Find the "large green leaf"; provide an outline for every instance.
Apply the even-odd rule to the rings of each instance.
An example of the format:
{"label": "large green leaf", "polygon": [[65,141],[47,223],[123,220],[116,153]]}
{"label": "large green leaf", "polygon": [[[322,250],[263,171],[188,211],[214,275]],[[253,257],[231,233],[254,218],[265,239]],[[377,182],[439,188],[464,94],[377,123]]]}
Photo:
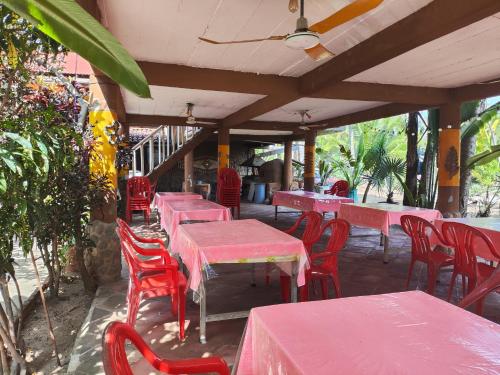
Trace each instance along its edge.
{"label": "large green leaf", "polygon": [[73,0],[1,0],[1,2],[21,16],[34,23],[39,30],[71,50],[79,54],[97,68],[116,82],[141,97],[147,98],[151,97],[148,84],[143,73],[135,61],[114,37],[96,20]]}
{"label": "large green leaf", "polygon": [[486,164],[500,158],[500,144],[491,147],[491,149],[480,153],[473,156],[467,160],[467,167],[470,168]]}

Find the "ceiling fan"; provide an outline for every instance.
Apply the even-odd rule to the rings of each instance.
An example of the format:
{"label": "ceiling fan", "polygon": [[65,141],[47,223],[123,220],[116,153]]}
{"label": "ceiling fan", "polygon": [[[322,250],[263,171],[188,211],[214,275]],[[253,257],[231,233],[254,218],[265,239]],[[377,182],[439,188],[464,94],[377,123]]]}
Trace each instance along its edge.
{"label": "ceiling fan", "polygon": [[[308,27],[308,22],[304,15],[304,0],[300,0],[300,16],[297,20],[296,30],[290,34],[282,35],[276,35],[265,38],[254,39],[233,41],[217,41],[202,37],[199,37],[200,40],[212,44],[233,44],[257,42],[271,40],[285,40],[285,45],[293,49],[301,49],[305,51],[308,56],[317,61],[333,56],[333,54],[321,44],[319,34],[323,34],[342,24],[343,24],[371,10],[381,4],[384,0],[355,0],[351,3],[323,20]],[[299,0],[289,0],[289,10],[293,13],[299,9]]]}
{"label": "ceiling fan", "polygon": [[309,110],[299,110],[299,111],[295,113],[298,114],[301,118],[300,124],[299,128],[302,130],[310,130],[315,128],[319,128],[324,126],[324,124],[306,124],[306,118],[311,121],[312,117],[309,113]]}
{"label": "ceiling fan", "polygon": [[205,124],[208,125],[216,125],[216,123],[212,122],[201,121],[197,120],[193,113],[194,104],[192,103],[186,103],[186,110],[183,115],[187,117],[186,120],[186,124],[189,125]]}

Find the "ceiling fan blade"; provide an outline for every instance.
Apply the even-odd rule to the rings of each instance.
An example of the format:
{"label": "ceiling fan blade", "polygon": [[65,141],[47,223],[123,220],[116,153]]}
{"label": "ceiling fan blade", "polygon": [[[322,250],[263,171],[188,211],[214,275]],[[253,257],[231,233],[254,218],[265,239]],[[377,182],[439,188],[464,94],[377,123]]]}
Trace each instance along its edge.
{"label": "ceiling fan blade", "polygon": [[313,118],[312,117],[308,112],[305,112],[305,116],[309,119]]}
{"label": "ceiling fan blade", "polygon": [[216,122],[204,121],[196,121],[197,124],[213,125],[214,125],[218,124]]}
{"label": "ceiling fan blade", "polygon": [[304,50],[313,60],[318,61],[322,60],[326,58],[333,57],[334,55],[332,52],[327,49],[320,43],[308,49],[304,49]]}
{"label": "ceiling fan blade", "polygon": [[290,0],[288,8],[291,13],[295,13],[299,8],[298,0]]}
{"label": "ceiling fan blade", "polygon": [[230,44],[247,43],[263,41],[272,40],[281,40],[285,39],[287,35],[282,35],[280,36],[271,36],[267,38],[253,39],[246,40],[232,41],[217,41],[209,39],[203,37],[199,37],[200,40],[211,44],[221,45],[222,44]]}
{"label": "ceiling fan blade", "polygon": [[336,27],[353,19],[375,8],[383,2],[383,0],[356,0],[325,19],[309,27],[310,30],[321,34],[325,33]]}

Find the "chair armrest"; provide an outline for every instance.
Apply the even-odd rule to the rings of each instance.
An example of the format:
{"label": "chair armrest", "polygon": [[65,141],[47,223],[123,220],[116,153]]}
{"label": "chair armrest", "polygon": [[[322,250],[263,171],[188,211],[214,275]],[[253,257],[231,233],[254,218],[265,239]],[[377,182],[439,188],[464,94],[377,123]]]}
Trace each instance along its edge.
{"label": "chair armrest", "polygon": [[229,375],[229,369],[226,363],[222,358],[216,357],[212,357],[208,358],[200,358],[172,361],[162,360],[152,365],[160,371],[170,374],[193,374],[216,373],[220,375]]}

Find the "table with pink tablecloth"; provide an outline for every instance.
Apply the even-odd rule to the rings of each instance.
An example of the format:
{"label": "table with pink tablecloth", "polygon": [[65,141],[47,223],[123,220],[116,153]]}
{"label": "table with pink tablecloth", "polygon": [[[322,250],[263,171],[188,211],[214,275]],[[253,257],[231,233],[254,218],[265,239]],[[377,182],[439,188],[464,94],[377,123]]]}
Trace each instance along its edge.
{"label": "table with pink tablecloth", "polygon": [[368,374],[416,374],[500,374],[500,325],[494,323],[449,303],[419,291],[325,300],[296,304],[286,304],[252,308],[233,372],[239,375],[284,374],[330,375],[335,374],[363,375]]}
{"label": "table with pink tablecloth", "polygon": [[161,210],[163,203],[168,201],[177,200],[203,199],[203,197],[199,194],[194,193],[190,192],[157,192],[154,197],[153,202],[153,206],[159,210]]}
{"label": "table with pink tablecloth", "polygon": [[165,230],[171,237],[174,234],[179,224],[183,221],[227,221],[231,220],[231,214],[229,208],[207,200],[201,199],[192,199],[188,200],[173,200],[164,202],[160,211],[161,220],[160,220],[161,228]]}
{"label": "table with pink tablecloth", "polygon": [[441,213],[437,210],[414,207],[384,203],[357,203],[353,204],[347,203],[342,204],[338,213],[338,217],[347,221],[352,225],[380,230],[384,237],[383,241],[384,249],[384,262],[387,262],[388,256],[389,237],[391,225],[400,225],[400,218],[404,215],[411,215],[420,217],[432,222],[442,217]]}
{"label": "table with pink tablecloth", "polygon": [[354,201],[350,198],[342,197],[306,191],[278,191],[273,194],[273,201],[272,203],[275,207],[275,212],[278,213],[278,206],[282,206],[304,211],[315,211],[320,213],[329,212],[335,212],[339,211],[340,205],[343,203],[351,203]]}
{"label": "table with pink tablecloth", "polygon": [[[205,339],[205,322],[211,318],[203,319],[204,310],[206,315],[206,302],[205,281],[211,277],[211,264],[230,263],[250,263],[273,262],[278,264],[282,270],[292,275],[292,301],[296,301],[296,286],[305,285],[305,270],[309,265],[306,251],[301,240],[294,237],[266,224],[254,219],[248,219],[225,222],[214,222],[180,225],[173,235],[170,246],[173,253],[179,255],[189,272],[189,287],[200,294],[200,308],[202,319],[200,326],[200,338],[203,343]],[[246,317],[248,312],[218,314],[217,320]]]}
{"label": "table with pink tablecloth", "polygon": [[[443,223],[446,221],[459,222],[474,227],[482,232],[490,238],[498,253],[500,253],[500,218],[495,218],[490,217],[486,218],[449,218],[436,220],[435,225],[440,231]],[[489,249],[482,240],[475,249],[476,255],[485,259],[493,261],[500,261]]]}

